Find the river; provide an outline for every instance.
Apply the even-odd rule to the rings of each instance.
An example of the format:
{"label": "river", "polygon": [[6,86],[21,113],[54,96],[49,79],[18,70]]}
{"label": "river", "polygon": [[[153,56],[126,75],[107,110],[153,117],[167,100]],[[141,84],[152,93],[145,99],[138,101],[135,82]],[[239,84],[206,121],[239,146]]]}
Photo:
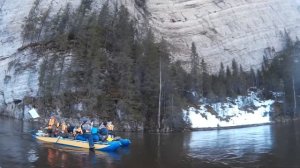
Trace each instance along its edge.
{"label": "river", "polygon": [[131,147],[119,149],[117,152],[110,153],[102,152],[91,152],[85,149],[73,148],[49,144],[45,144],[37,141],[31,137],[30,131],[36,127],[34,123],[5,118],[0,118],[0,168],[34,167],[43,168],[69,167],[74,168],[80,167],[123,168],[187,168],[192,167],[199,168],[256,167],[283,167],[285,168],[300,167],[300,123],[269,125],[236,129],[205,131],[182,133],[154,134],[132,133],[121,133],[122,136],[130,138],[132,142]]}

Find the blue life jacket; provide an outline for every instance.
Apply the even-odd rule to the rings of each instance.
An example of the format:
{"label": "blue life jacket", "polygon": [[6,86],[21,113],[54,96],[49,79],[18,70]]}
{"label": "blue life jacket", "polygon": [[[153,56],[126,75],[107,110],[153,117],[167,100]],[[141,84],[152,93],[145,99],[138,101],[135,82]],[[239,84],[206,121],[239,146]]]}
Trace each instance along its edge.
{"label": "blue life jacket", "polygon": [[100,135],[108,135],[108,129],[106,128],[101,128],[99,131]]}
{"label": "blue life jacket", "polygon": [[92,127],[91,133],[93,134],[97,134],[98,132],[98,128],[94,127]]}

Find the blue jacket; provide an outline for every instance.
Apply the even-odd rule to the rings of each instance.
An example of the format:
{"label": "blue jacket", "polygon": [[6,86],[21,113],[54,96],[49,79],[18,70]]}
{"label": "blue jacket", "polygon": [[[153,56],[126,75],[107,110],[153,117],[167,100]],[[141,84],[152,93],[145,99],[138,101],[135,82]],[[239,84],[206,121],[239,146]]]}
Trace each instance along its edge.
{"label": "blue jacket", "polygon": [[108,135],[108,129],[106,128],[102,128],[99,130],[99,134],[102,135]]}

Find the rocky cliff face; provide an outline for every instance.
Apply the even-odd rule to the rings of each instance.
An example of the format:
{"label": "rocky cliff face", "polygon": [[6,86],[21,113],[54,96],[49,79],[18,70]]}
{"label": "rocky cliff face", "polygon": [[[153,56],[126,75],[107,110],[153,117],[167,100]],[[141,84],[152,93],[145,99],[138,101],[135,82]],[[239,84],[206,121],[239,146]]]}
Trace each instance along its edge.
{"label": "rocky cliff face", "polygon": [[[23,109],[17,105],[25,96],[37,96],[38,88],[39,67],[41,60],[32,52],[30,48],[22,51],[17,50],[22,47],[23,43],[21,35],[22,27],[24,19],[28,14],[35,0],[26,0],[22,1],[14,0],[1,0],[0,3],[0,70],[0,102],[1,112],[5,115],[21,118]],[[71,0],[64,0],[60,1],[42,1],[41,7],[47,9],[52,2],[53,7],[53,12],[55,12],[65,5],[65,4]],[[71,1],[75,4],[80,2],[79,0],[77,1]]]}
{"label": "rocky cliff face", "polygon": [[272,47],[277,51],[281,50],[284,42],[281,33],[286,30],[294,40],[300,33],[300,12],[297,0],[162,0],[149,0],[147,5],[150,15],[149,19],[152,26],[155,30],[156,34],[162,36],[175,47],[174,54],[176,59],[184,60],[188,60],[192,41],[195,42],[199,55],[204,58],[209,65],[212,71],[218,70],[221,60],[225,66],[231,64],[232,59],[235,58],[237,62],[242,64],[246,69],[250,67],[258,68],[262,60],[265,48]]}
{"label": "rocky cliff face", "polygon": [[[35,1],[36,0],[26,0],[22,1],[14,0],[0,0],[0,112],[5,115],[11,116],[17,118],[22,118],[23,114],[23,107],[19,107],[18,105],[25,96],[37,96],[39,89],[39,74],[40,66],[43,60],[43,58],[33,52],[31,46],[21,50],[20,49],[28,44],[23,43],[21,32],[25,17],[27,17]],[[54,14],[60,9],[65,7],[68,2],[75,8],[80,4],[81,0],[41,0],[40,2],[39,9],[45,11],[51,6],[50,16]],[[142,17],[136,12],[136,8],[134,5],[134,0],[116,0],[112,1],[108,1],[113,5],[118,5],[123,4],[129,7],[128,9],[133,15],[133,16],[138,19]],[[92,5],[94,9],[100,9],[104,1],[94,1]],[[51,52],[44,51],[43,56],[48,55],[51,57]]]}
{"label": "rocky cliff face", "polygon": [[[221,61],[226,65],[230,64],[232,59],[234,58],[245,67],[257,67],[261,63],[264,49],[268,47],[273,47],[277,52],[281,49],[284,43],[281,33],[287,31],[293,39],[300,34],[300,13],[297,4],[297,0],[184,0],[150,0],[146,1],[146,8],[143,7],[143,0],[113,0],[115,1],[108,1],[112,4],[123,4],[128,7],[129,11],[141,24],[145,23],[149,23],[156,35],[158,39],[162,37],[172,44],[172,51],[176,59],[187,61],[190,53],[191,43],[195,42],[200,56],[203,57],[210,66],[212,72],[217,71]],[[22,27],[24,19],[28,14],[35,0],[0,0],[0,103],[1,111],[15,111],[14,116],[18,116],[19,109],[15,105],[26,96],[33,96],[37,95],[39,88],[38,80],[39,66],[42,60],[37,55],[32,52],[30,48],[21,51],[17,51],[23,44],[21,36]],[[41,0],[41,8],[46,9],[52,4],[51,13],[55,13],[69,2],[75,7],[80,3],[80,0]],[[103,1],[95,0],[93,6],[98,9]],[[145,16],[144,9],[147,11]]]}
{"label": "rocky cliff face", "polygon": [[18,107],[17,104],[21,102],[25,96],[36,96],[38,89],[38,71],[40,63],[35,54],[29,51],[25,51],[23,52],[19,52],[11,55],[7,58],[2,59],[1,64],[1,72],[0,76],[1,78],[0,87],[1,85],[0,94],[0,104],[1,112],[7,115],[18,118],[22,118],[23,113],[22,112],[22,107]]}

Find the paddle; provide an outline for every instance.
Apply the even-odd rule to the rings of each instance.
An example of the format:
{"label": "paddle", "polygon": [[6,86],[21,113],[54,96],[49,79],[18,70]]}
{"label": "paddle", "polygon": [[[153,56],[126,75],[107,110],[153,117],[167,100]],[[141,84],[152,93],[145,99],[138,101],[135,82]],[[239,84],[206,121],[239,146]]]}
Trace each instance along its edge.
{"label": "paddle", "polygon": [[61,137],[62,136],[58,136],[58,137],[55,143],[57,143]]}

